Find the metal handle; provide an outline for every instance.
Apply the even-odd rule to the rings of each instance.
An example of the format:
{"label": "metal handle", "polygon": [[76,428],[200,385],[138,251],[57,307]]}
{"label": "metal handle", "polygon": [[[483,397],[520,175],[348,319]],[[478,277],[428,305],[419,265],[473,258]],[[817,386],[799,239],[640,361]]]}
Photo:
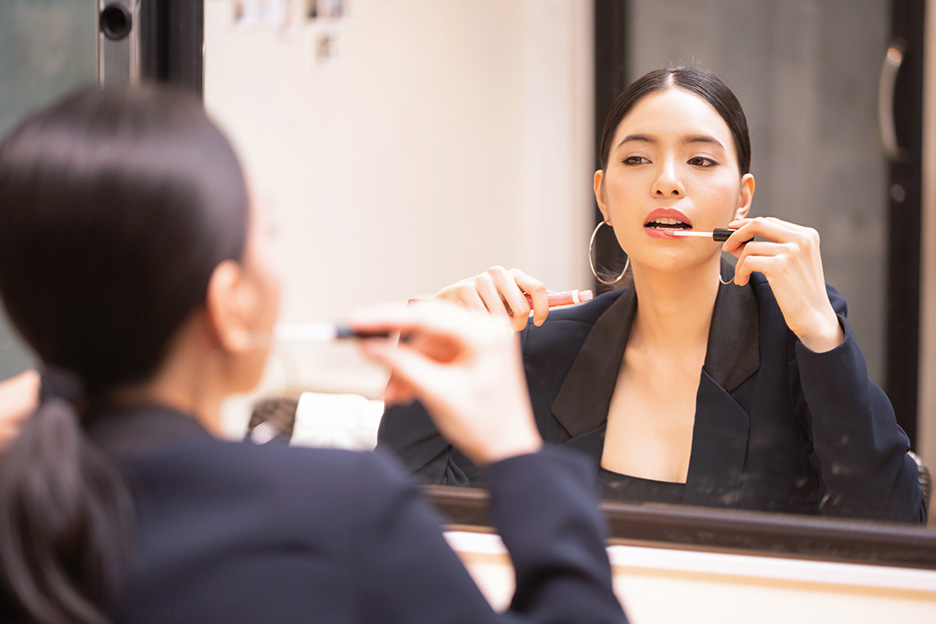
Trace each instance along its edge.
{"label": "metal handle", "polygon": [[98,81],[101,86],[125,84],[138,84],[140,80],[140,26],[139,13],[141,0],[98,0],[99,18],[98,51]]}
{"label": "metal handle", "polygon": [[881,68],[878,92],[878,115],[882,146],[886,157],[891,161],[900,161],[903,157],[903,150],[899,145],[895,127],[894,110],[894,97],[897,78],[906,53],[906,44],[900,40],[895,40],[888,48]]}

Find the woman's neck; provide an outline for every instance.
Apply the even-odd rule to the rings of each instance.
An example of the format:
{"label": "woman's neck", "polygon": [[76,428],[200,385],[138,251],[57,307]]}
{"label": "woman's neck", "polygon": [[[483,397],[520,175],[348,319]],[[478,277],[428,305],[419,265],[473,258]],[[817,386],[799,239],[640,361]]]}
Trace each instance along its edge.
{"label": "woman's neck", "polygon": [[113,390],[107,397],[108,402],[117,406],[125,406],[145,404],[157,404],[177,410],[190,416],[216,437],[221,437],[223,432],[221,424],[220,407],[227,393],[222,376],[218,374],[221,364],[216,361],[217,351],[202,333],[192,330],[193,323],[189,323],[180,330],[167,351],[164,361],[151,377],[142,382]]}
{"label": "woman's neck", "polygon": [[208,390],[196,388],[197,384],[191,377],[184,381],[171,379],[162,376],[158,376],[139,385],[127,386],[111,392],[107,398],[107,403],[118,407],[140,405],[158,405],[170,408],[190,416],[209,432],[218,437],[222,436],[220,413],[221,399]]}
{"label": "woman's neck", "polygon": [[689,353],[706,347],[714,305],[718,292],[717,271],[720,267],[720,258],[716,257],[717,264],[705,264],[691,270],[676,272],[663,272],[643,267],[634,267],[635,287],[638,300],[637,312],[631,328],[630,344],[640,344],[656,352],[679,353]]}

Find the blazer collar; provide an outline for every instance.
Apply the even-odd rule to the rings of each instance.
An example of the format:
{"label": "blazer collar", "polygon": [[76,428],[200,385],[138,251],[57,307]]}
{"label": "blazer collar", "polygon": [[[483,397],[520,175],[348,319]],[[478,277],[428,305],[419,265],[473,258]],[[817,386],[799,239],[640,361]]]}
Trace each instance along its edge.
{"label": "blazer collar", "polygon": [[125,408],[107,408],[89,415],[83,423],[88,436],[108,454],[120,456],[135,455],[162,447],[199,439],[214,440],[215,438],[192,417],[169,407],[158,405],[141,405]]}
{"label": "blazer collar", "polygon": [[620,295],[596,321],[586,337],[551,406],[552,414],[571,438],[576,438],[601,426],[606,421],[630,329],[637,307],[636,291],[631,287],[622,291]]}
{"label": "blazer collar", "polygon": [[[633,287],[624,290],[618,298],[596,321],[582,345],[551,406],[552,414],[572,439],[603,425],[606,420],[631,326],[637,307],[637,296]],[[741,288],[733,284],[719,286],[708,339],[706,357],[703,369],[709,378],[729,394],[759,369],[758,304],[755,291],[750,283]],[[727,263],[723,262],[723,272]]]}

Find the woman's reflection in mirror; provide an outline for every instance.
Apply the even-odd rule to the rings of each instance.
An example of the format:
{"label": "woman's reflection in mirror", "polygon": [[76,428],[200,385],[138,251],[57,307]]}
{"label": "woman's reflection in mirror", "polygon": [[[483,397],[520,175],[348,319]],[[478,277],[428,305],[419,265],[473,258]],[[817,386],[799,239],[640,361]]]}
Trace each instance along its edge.
{"label": "woman's reflection in mirror", "polygon": [[[736,96],[717,76],[701,68],[677,67],[653,71],[635,81],[619,96],[605,122],[593,190],[605,222],[628,257],[629,269],[620,287],[580,306],[549,312],[544,285],[521,271],[495,268],[442,289],[435,297],[511,319],[521,338],[526,376],[539,428],[546,442],[581,451],[599,466],[598,492],[606,498],[924,523],[926,511],[907,437],[897,424],[888,396],[868,378],[864,358],[847,322],[845,298],[825,282],[816,230],[773,217],[751,217],[755,186],[746,118]],[[436,432],[419,404],[388,408],[381,423],[379,445],[396,451],[413,471],[431,482],[458,485],[483,485],[479,471]],[[735,230],[725,243],[681,232],[710,232],[717,227]],[[619,271],[595,274],[600,281],[612,281]],[[735,267],[721,257],[724,251],[738,259]]]}

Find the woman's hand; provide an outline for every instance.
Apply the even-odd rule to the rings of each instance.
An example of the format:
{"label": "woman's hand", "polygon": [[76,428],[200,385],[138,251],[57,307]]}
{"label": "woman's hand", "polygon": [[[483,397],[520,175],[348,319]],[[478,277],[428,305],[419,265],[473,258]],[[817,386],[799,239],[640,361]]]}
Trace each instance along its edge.
{"label": "woman's hand", "polygon": [[390,368],[392,374],[386,390],[385,401],[388,405],[407,402],[416,397],[425,405],[441,434],[474,462],[481,466],[516,455],[538,451],[543,443],[536,427],[526,385],[517,335],[511,329],[505,319],[461,309],[450,304],[430,301],[409,306],[405,309],[385,308],[362,311],[353,316],[349,324],[357,330],[401,332],[402,338],[396,346],[389,340],[369,339],[362,342],[364,356]]}
{"label": "woman's hand", "polygon": [[542,283],[517,269],[506,270],[499,266],[493,266],[483,273],[460,281],[441,290],[432,299],[454,303],[471,310],[486,311],[495,316],[510,318],[510,323],[516,331],[522,330],[527,324],[531,308],[530,304],[524,294],[529,294],[532,300],[533,320],[536,326],[542,325],[549,313],[548,292]]}
{"label": "woman's hand", "polygon": [[[845,335],[828,297],[820,253],[820,239],[816,230],[771,217],[758,217],[733,221],[728,227],[738,230],[723,244],[723,250],[736,256],[738,260],[735,271],[734,282],[743,286],[749,281],[751,272],[760,272],[766,276],[788,326],[806,347],[815,352],[829,351],[844,342]],[[770,240],[764,241],[750,241],[756,235]]]}
{"label": "woman's hand", "polygon": [[39,401],[39,387],[40,383],[39,374],[33,370],[29,370],[7,380],[0,382],[0,450],[8,444],[16,437],[24,421],[37,409]]}

